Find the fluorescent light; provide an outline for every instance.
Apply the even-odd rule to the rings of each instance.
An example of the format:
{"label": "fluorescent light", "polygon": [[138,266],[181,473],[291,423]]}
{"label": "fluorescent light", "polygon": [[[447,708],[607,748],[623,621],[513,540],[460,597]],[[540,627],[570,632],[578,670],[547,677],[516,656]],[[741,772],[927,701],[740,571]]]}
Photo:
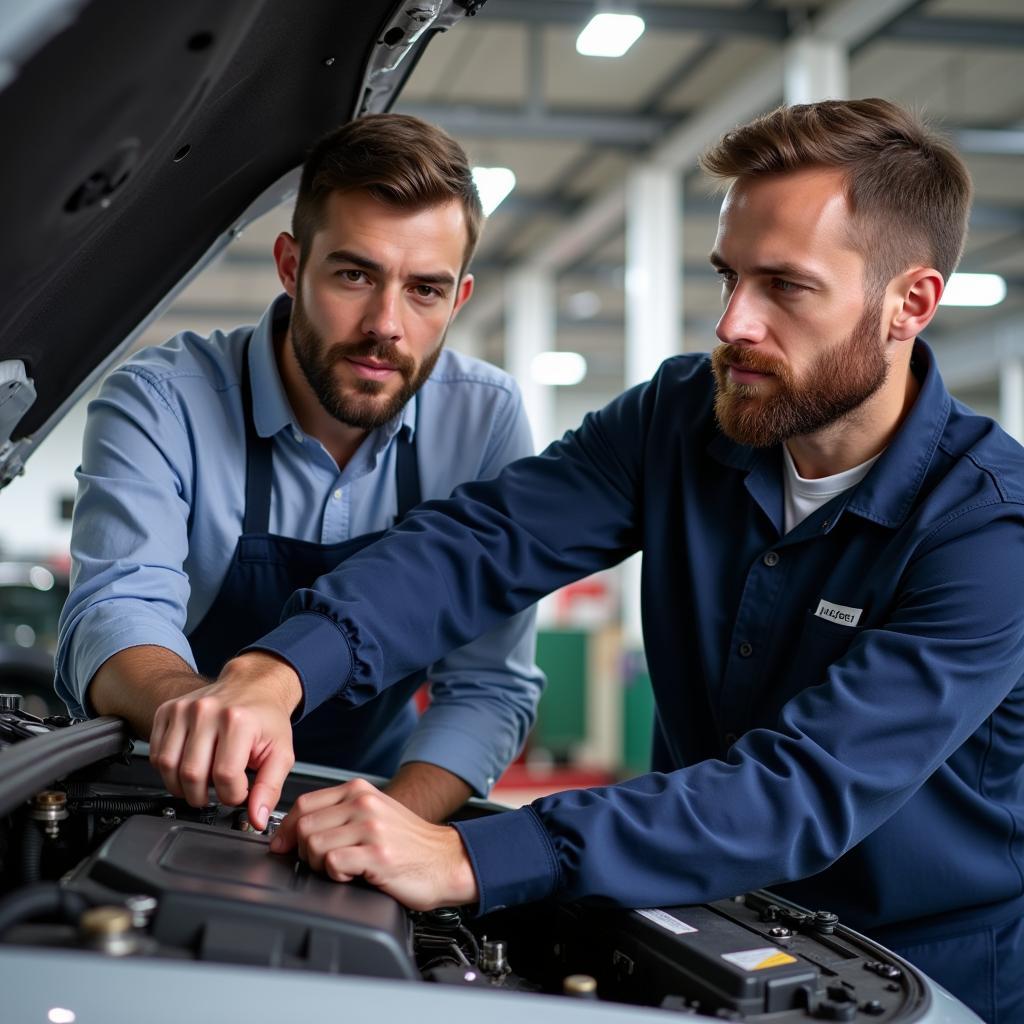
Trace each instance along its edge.
{"label": "fluorescent light", "polygon": [[601,310],[602,306],[600,297],[594,291],[578,291],[567,296],[564,302],[565,311],[573,320],[585,320],[594,318]]}
{"label": "fluorescent light", "polygon": [[516,183],[516,177],[511,169],[504,167],[479,167],[472,168],[472,175],[480,197],[485,217],[489,216],[514,188]]}
{"label": "fluorescent light", "polygon": [[941,298],[939,305],[973,307],[984,307],[997,305],[1005,299],[1007,291],[1006,281],[998,274],[969,273],[953,273]]}
{"label": "fluorescent light", "polygon": [[585,358],[580,353],[564,351],[545,351],[537,354],[531,362],[531,376],[537,383],[550,386],[571,386],[579,383],[586,377],[587,365]]}
{"label": "fluorescent light", "polygon": [[597,13],[581,32],[576,41],[577,53],[588,56],[619,57],[625,54],[642,34],[645,28],[645,22],[638,16],[629,14]]}

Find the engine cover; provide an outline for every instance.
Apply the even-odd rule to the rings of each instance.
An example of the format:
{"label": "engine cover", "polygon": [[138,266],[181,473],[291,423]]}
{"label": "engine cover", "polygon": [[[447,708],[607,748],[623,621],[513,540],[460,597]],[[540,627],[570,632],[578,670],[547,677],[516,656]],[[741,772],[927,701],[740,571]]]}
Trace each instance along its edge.
{"label": "engine cover", "polygon": [[292,968],[389,978],[418,978],[411,952],[410,924],[405,910],[391,898],[360,883],[338,884],[312,872],[292,857],[269,854],[267,838],[207,825],[139,815],[126,820],[93,855],[76,868],[67,886],[95,902],[120,902],[127,895],[144,894],[156,897],[159,903],[150,931],[161,948],[209,961]]}

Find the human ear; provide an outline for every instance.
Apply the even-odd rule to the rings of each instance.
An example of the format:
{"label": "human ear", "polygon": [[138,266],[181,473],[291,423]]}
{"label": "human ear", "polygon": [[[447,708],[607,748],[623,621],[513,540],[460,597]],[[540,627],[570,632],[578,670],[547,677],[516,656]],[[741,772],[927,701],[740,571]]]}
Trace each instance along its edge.
{"label": "human ear", "polygon": [[286,293],[294,299],[296,293],[300,253],[299,244],[295,238],[287,232],[281,232],[275,241],[273,249],[273,254],[279,279]]}
{"label": "human ear", "polygon": [[472,295],[475,284],[475,280],[472,274],[466,273],[461,279],[458,285],[456,297],[452,313],[453,318]]}
{"label": "human ear", "polygon": [[891,340],[906,341],[917,337],[934,317],[945,286],[944,278],[936,269],[925,267],[909,271],[897,278],[890,286],[890,294],[895,287],[896,309],[889,323],[889,336]]}

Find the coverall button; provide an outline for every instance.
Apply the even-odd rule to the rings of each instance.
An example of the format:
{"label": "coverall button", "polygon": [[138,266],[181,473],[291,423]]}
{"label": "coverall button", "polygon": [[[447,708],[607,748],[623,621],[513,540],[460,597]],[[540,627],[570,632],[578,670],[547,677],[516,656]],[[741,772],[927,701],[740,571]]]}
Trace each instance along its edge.
{"label": "coverall button", "polygon": [[751,656],[753,652],[753,646],[748,642],[743,642],[739,645],[738,652],[742,658],[746,658]]}
{"label": "coverall button", "polygon": [[777,565],[780,559],[779,554],[775,551],[768,551],[763,557],[763,563],[769,567],[773,567]]}
{"label": "coverall button", "polygon": [[336,489],[333,493],[333,500],[340,500],[342,493],[341,489]]}

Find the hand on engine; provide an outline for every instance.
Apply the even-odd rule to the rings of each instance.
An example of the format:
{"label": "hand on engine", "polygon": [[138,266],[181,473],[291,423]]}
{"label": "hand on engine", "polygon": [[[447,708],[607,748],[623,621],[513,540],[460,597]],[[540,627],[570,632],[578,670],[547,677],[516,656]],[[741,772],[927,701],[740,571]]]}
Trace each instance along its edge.
{"label": "hand on engine", "polygon": [[430,824],[364,780],[358,779],[342,785],[305,794],[299,798],[277,832],[270,846],[272,852],[283,853],[297,846],[299,855],[314,869],[326,872],[332,878],[343,883],[360,876],[415,911],[474,902],[479,898],[476,880],[458,832],[453,827]]}
{"label": "hand on engine", "polygon": [[[248,798],[248,818],[259,830],[265,827],[270,810],[276,806],[284,782],[294,763],[290,716],[303,694],[297,674],[282,659],[254,651],[229,661],[217,681],[160,705],[155,714],[150,739],[150,756],[169,791],[197,807],[207,803],[211,781],[222,804],[240,804]],[[245,768],[256,769],[256,777],[250,791]]]}

